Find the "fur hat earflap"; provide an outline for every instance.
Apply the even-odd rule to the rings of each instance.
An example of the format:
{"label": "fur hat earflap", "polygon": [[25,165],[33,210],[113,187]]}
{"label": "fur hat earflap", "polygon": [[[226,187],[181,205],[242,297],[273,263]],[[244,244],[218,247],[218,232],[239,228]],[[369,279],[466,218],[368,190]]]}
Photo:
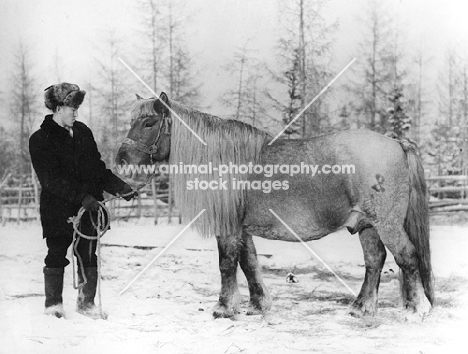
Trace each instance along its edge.
{"label": "fur hat earflap", "polygon": [[50,86],[47,89],[46,87],[44,96],[45,100],[45,105],[49,110],[55,111],[58,106],[67,106],[77,108],[80,106],[84,99],[86,92],[80,89],[78,85],[63,82],[59,84]]}

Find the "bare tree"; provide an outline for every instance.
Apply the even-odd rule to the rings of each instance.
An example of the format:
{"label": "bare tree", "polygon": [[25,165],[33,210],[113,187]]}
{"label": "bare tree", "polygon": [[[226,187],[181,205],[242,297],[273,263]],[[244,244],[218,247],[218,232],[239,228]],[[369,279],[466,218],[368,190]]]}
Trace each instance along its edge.
{"label": "bare tree", "polygon": [[15,56],[15,65],[11,79],[12,95],[10,102],[10,111],[15,120],[19,122],[17,135],[18,143],[18,153],[17,158],[18,168],[18,172],[22,174],[26,173],[29,168],[29,157],[27,141],[33,127],[34,122],[38,115],[38,100],[39,94],[36,88],[36,80],[33,73],[32,63],[30,57],[29,50],[25,44],[21,41],[18,46]]}
{"label": "bare tree", "polygon": [[246,117],[251,125],[263,128],[271,122],[271,117],[268,115],[265,102],[265,93],[259,88],[263,87],[263,80],[265,69],[263,65],[259,63],[255,63],[250,69],[250,72],[246,84]]}
{"label": "bare tree", "polygon": [[142,26],[139,37],[143,38],[143,42],[139,47],[139,52],[142,53],[143,71],[147,73],[145,78],[155,91],[158,89],[163,61],[162,60],[164,50],[166,43],[166,39],[165,30],[163,22],[164,18],[161,9],[162,0],[141,0],[137,6],[142,18]]}
{"label": "bare tree", "polygon": [[99,93],[99,97],[93,96],[94,101],[98,101],[100,109],[100,121],[95,122],[93,118],[93,124],[98,126],[98,133],[100,137],[101,148],[104,158],[111,164],[113,160],[113,155],[124,136],[127,126],[124,124],[127,119],[127,113],[131,104],[129,95],[123,81],[125,68],[118,61],[121,49],[121,42],[117,39],[116,30],[110,30],[103,51],[104,60],[98,60],[100,82],[93,91]]}
{"label": "bare tree", "polygon": [[266,112],[265,105],[263,104],[264,98],[262,87],[262,79],[265,70],[263,65],[253,56],[253,52],[249,47],[250,39],[244,45],[236,50],[232,60],[223,66],[225,71],[234,78],[233,88],[227,90],[223,92],[219,100],[225,107],[232,109],[233,113],[229,116],[231,118],[262,127],[266,122],[267,117]]}
{"label": "bare tree", "polygon": [[17,143],[12,136],[11,132],[0,126],[0,181],[8,172],[14,171],[18,169],[18,164]]}
{"label": "bare tree", "polygon": [[186,5],[184,1],[175,1],[165,0],[165,6],[166,20],[165,24],[167,37],[168,69],[165,76],[169,86],[170,96],[180,102],[195,107],[199,107],[199,89],[201,85],[195,83],[195,78],[192,59],[190,54],[186,48],[186,41],[185,24],[190,17],[185,12]]}
{"label": "bare tree", "polygon": [[56,48],[53,59],[53,70],[56,77],[56,82],[59,83],[61,82],[62,74],[62,62],[60,57],[58,48]]}
{"label": "bare tree", "polygon": [[193,107],[199,107],[200,92],[199,91],[201,84],[195,84],[196,81],[195,76],[195,72],[193,68],[193,62],[188,52],[180,47],[179,46],[174,54],[171,81],[171,86],[174,99],[181,103],[189,105]]}
{"label": "bare tree", "polygon": [[151,47],[149,51],[143,49],[143,61],[145,70],[155,92],[162,90],[167,91],[171,99],[193,106],[198,106],[200,84],[196,84],[193,61],[190,54],[186,48],[185,37],[185,25],[189,16],[184,12],[186,7],[184,1],[155,0],[141,0],[140,9],[144,19],[142,30],[144,41],[148,40],[150,46],[145,42],[143,48]]}
{"label": "bare tree", "polygon": [[431,60],[424,52],[420,45],[413,59],[413,70],[409,75],[411,84],[407,84],[409,112],[413,119],[412,139],[414,140],[421,149],[426,149],[427,137],[424,133],[423,128],[428,128],[433,123],[429,121],[429,116],[428,114],[431,104],[429,100],[429,80],[427,76],[428,67]]}
{"label": "bare tree", "polygon": [[[278,58],[282,65],[288,69],[273,75],[273,79],[280,85],[287,84],[288,98],[289,104],[278,105],[280,100],[276,99],[273,105],[278,108],[283,107],[282,112],[284,123],[294,110],[295,100],[300,100],[300,108],[304,108],[322,89],[331,76],[330,64],[333,41],[331,37],[337,26],[337,23],[328,23],[324,17],[323,12],[328,2],[327,0],[315,0],[311,1],[300,0],[293,2],[283,2],[279,3],[282,34],[279,39],[277,48]],[[315,102],[313,107],[308,108],[300,119],[301,123],[299,134],[304,137],[320,134],[322,130],[322,124],[328,119],[327,105],[322,103],[326,100],[325,95]]]}
{"label": "bare tree", "polygon": [[248,67],[255,60],[250,55],[248,47],[248,40],[243,47],[237,49],[234,54],[233,59],[224,66],[224,70],[228,73],[233,76],[236,81],[235,88],[227,90],[220,98],[220,102],[225,106],[234,109],[232,117],[240,121],[244,116],[242,111],[245,92],[244,90],[247,85]]}
{"label": "bare tree", "polygon": [[463,79],[463,67],[460,63],[458,54],[454,48],[450,47],[447,51],[445,60],[445,64],[439,75],[438,90],[439,98],[438,102],[439,108],[436,124],[432,132],[433,139],[430,145],[432,151],[430,153],[434,158],[434,163],[439,175],[446,174],[457,174],[461,173],[463,167],[461,150],[463,145],[462,123],[461,119],[464,105],[460,105],[460,99],[463,89],[461,84]]}
{"label": "bare tree", "polygon": [[440,113],[444,120],[444,124],[451,126],[457,123],[455,113],[456,107],[457,93],[459,85],[458,72],[457,74],[458,68],[457,54],[454,48],[449,48],[446,54],[444,71],[440,74],[439,95],[439,105]]}
{"label": "bare tree", "polygon": [[459,124],[460,124],[462,143],[461,141],[462,157],[461,161],[462,163],[462,173],[467,175],[468,171],[468,72],[467,55],[465,54],[462,67],[461,66],[460,85],[460,119]]}
{"label": "bare tree", "polygon": [[359,54],[355,56],[361,58],[353,68],[357,78],[350,84],[350,90],[356,98],[354,105],[355,113],[364,118],[364,122],[370,129],[380,131],[385,131],[384,123],[385,119],[387,102],[387,96],[389,89],[394,87],[396,79],[395,71],[397,67],[396,60],[393,67],[389,65],[389,58],[396,57],[395,52],[392,53],[392,40],[391,23],[386,9],[382,7],[381,3],[376,0],[369,0],[368,6],[365,11],[363,17],[356,19],[364,25],[364,39],[360,44]]}
{"label": "bare tree", "polygon": [[465,58],[462,62],[462,66],[460,69],[460,76],[459,74],[460,82],[460,96],[459,100],[460,106],[460,117],[459,124],[465,128],[468,124],[468,66],[467,62],[468,58]]}

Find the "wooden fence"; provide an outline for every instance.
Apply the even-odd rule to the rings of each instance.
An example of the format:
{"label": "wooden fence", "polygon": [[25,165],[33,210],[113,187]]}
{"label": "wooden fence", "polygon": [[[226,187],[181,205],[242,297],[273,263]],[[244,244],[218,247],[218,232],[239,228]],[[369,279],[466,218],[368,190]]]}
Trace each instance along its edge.
{"label": "wooden fence", "polygon": [[[122,199],[111,200],[107,205],[111,215],[112,220],[118,219],[127,220],[132,218],[149,217],[154,218],[154,223],[157,224],[160,218],[167,218],[168,222],[175,221],[180,223],[181,219],[180,214],[174,206],[171,188],[162,189],[160,184],[153,180],[151,184],[140,190],[138,197],[129,202]],[[4,225],[7,222],[18,222],[39,219],[39,210],[40,186],[35,176],[20,177],[9,174],[0,181],[0,223]],[[111,195],[104,195],[105,199]]]}
{"label": "wooden fence", "polygon": [[39,193],[40,189],[35,178],[28,176],[13,176],[11,173],[6,175],[0,183],[0,216],[2,224],[13,220],[17,222],[38,218]]}
{"label": "wooden fence", "polygon": [[431,213],[443,213],[461,211],[468,211],[468,176],[464,175],[453,175],[451,176],[435,176],[427,177],[426,179],[428,186],[430,197],[430,205]]}
{"label": "wooden fence", "polygon": [[[40,187],[35,176],[14,176],[8,173],[0,182],[0,223],[13,222],[19,223],[28,220],[39,219],[39,203]],[[153,218],[156,225],[160,218],[167,218],[169,222],[174,221],[181,223],[180,213],[174,206],[171,189],[161,189],[159,183],[153,182],[139,191],[139,197],[129,202],[120,199],[109,202],[108,206],[112,219],[127,220],[132,218],[149,217]],[[430,198],[429,202],[431,213],[445,213],[459,211],[468,211],[468,176],[462,175],[458,176],[434,176],[426,178],[429,190]]]}

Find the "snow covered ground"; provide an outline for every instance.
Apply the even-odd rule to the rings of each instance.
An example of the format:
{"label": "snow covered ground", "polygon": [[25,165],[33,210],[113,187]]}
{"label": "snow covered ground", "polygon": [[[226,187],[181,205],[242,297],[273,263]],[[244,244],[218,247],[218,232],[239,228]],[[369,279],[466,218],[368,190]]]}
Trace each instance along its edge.
{"label": "snow covered ground", "polygon": [[[103,264],[102,296],[104,309],[109,313],[108,320],[92,320],[73,311],[77,293],[72,286],[72,268],[67,266],[64,289],[64,306],[67,313],[66,320],[43,315],[43,260],[46,250],[39,225],[34,223],[0,227],[0,353],[296,353],[467,353],[468,305],[467,299],[468,279],[468,227],[432,226],[433,265],[436,277],[437,305],[423,323],[406,323],[399,304],[398,283],[390,269],[397,271],[392,255],[388,255],[380,290],[380,310],[375,318],[357,319],[346,313],[353,296],[300,244],[255,239],[260,260],[264,267],[265,281],[273,297],[273,306],[268,316],[246,316],[248,289],[243,273],[239,271],[239,281],[243,297],[242,312],[236,319],[212,319],[210,309],[216,302],[220,285],[215,239],[201,239],[194,231],[188,231],[121,297],[116,296],[133,277],[161,251],[181,229],[181,224],[152,226],[152,220],[142,219],[137,222],[112,224],[112,229],[104,236],[102,252]],[[308,244],[358,293],[363,280],[364,262],[358,236],[342,231]],[[290,270],[296,273],[299,283],[287,284],[285,278]]]}

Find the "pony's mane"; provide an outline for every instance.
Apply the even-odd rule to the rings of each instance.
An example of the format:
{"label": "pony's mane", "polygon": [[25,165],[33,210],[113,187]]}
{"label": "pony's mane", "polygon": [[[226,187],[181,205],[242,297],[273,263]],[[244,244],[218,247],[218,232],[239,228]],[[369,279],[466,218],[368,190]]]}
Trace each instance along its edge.
{"label": "pony's mane", "polygon": [[[176,102],[170,100],[170,107],[207,145],[203,145],[191,131],[181,123],[179,119],[172,114],[170,165],[207,165],[211,163],[213,167],[232,164],[239,166],[246,165],[250,162],[256,164],[259,160],[264,144],[271,138],[269,134],[248,124],[232,119],[224,119],[192,109]],[[244,214],[244,191],[232,188],[233,178],[237,181],[247,179],[248,175],[234,172],[219,176],[218,171],[204,173],[195,173],[173,174],[175,202],[186,221],[190,221],[202,210],[207,209],[194,225],[203,236],[215,236],[229,235],[240,231],[242,221]],[[196,179],[209,181],[227,181],[227,190],[205,190],[187,189],[187,183]],[[133,110],[138,116],[154,114],[153,100],[146,100]]]}
{"label": "pony's mane", "polygon": [[155,99],[138,99],[134,104],[131,113],[131,118],[132,120],[146,116],[150,116],[156,114],[156,112],[154,108],[154,103]]}

